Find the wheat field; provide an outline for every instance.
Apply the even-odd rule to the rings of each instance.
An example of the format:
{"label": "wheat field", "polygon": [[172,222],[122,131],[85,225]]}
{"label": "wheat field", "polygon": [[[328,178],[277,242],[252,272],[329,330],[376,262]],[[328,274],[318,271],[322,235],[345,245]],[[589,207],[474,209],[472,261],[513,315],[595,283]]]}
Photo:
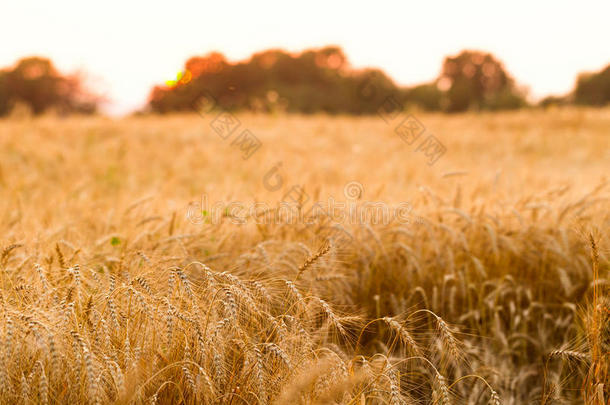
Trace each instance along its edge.
{"label": "wheat field", "polygon": [[[415,146],[406,144],[382,118],[240,114],[237,119],[261,141],[261,147],[247,160],[234,142],[216,135],[207,118],[195,114],[132,117],[121,119],[44,117],[0,120],[0,403],[235,404],[605,404],[610,402],[610,311],[608,295],[610,209],[610,110],[564,109],[487,114],[444,115],[416,113],[417,118],[447,149],[433,166]],[[308,202],[332,200],[353,208],[372,200],[393,207],[406,202],[410,208],[408,221],[341,221],[320,214],[309,221],[258,221],[253,216],[237,222],[227,208],[213,221],[200,201],[276,206],[294,185],[306,192]],[[357,194],[346,194],[346,185],[358,185]],[[278,187],[268,187],[272,172]]]}

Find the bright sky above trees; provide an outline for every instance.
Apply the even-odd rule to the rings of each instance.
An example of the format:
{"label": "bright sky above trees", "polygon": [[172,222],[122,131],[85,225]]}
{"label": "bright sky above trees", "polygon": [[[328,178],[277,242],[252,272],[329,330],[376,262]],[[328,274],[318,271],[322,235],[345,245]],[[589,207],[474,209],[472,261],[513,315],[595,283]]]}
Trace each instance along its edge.
{"label": "bright sky above trees", "polygon": [[571,89],[579,72],[600,69],[610,62],[610,50],[608,46],[610,5],[609,1],[513,1],[504,3],[480,1],[440,2],[346,2],[312,1],[297,3],[286,2],[124,1],[111,0],[101,3],[61,0],[50,2],[21,0],[0,5],[0,66],[11,65],[24,56],[37,55],[49,57],[61,71],[83,70],[87,73],[91,86],[111,99],[105,110],[115,114],[126,113],[144,104],[152,86],[173,79],[189,57],[218,50],[231,59],[242,59],[257,51],[277,47],[292,51],[334,44],[341,46],[355,67],[375,66],[381,68],[401,85],[408,85],[428,81],[438,76],[444,57],[468,48],[489,51],[501,59],[520,85],[528,86],[534,99],[553,93],[565,93]]}

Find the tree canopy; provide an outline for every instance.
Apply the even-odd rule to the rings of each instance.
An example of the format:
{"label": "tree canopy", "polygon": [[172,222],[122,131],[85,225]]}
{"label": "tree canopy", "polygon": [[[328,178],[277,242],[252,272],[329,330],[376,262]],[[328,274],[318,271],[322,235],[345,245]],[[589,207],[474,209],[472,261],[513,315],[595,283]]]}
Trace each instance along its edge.
{"label": "tree canopy", "polygon": [[62,113],[74,112],[85,113],[93,113],[97,110],[98,99],[94,96],[85,92],[78,77],[61,75],[55,68],[49,59],[38,57],[29,57],[21,60],[11,69],[0,70],[0,116],[8,114],[15,105],[19,103],[28,105],[34,114],[40,114],[52,107]]}
{"label": "tree canopy", "polygon": [[148,105],[153,112],[187,111],[201,94],[211,94],[222,108],[230,110],[243,109],[268,111],[278,109],[291,112],[316,113],[373,114],[387,97],[391,96],[404,105],[414,105],[426,110],[463,111],[469,109],[491,109],[516,108],[525,104],[524,96],[517,91],[513,81],[500,63],[492,55],[474,51],[466,51],[455,57],[445,59],[441,76],[436,81],[409,88],[399,86],[380,69],[353,69],[341,48],[335,46],[307,50],[299,54],[293,54],[280,50],[269,50],[252,55],[248,60],[231,63],[219,52],[189,59],[184,68],[192,79],[187,83],[179,83],[175,86],[157,86],[152,90]]}
{"label": "tree canopy", "polygon": [[584,105],[603,106],[610,103],[610,64],[603,69],[595,73],[584,73],[579,75],[574,92],[574,103]]}
{"label": "tree canopy", "polygon": [[444,99],[444,108],[450,112],[457,112],[472,109],[492,109],[490,110],[517,108],[525,105],[525,97],[516,88],[514,81],[509,75],[502,64],[492,54],[474,51],[464,51],[454,57],[447,57],[443,64],[441,76],[438,80],[439,87],[447,90]]}

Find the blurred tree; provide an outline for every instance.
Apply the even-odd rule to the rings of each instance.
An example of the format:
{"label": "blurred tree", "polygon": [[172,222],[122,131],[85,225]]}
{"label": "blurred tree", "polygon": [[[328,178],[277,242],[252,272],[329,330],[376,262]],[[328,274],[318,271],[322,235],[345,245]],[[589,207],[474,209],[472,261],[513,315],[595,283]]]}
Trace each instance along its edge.
{"label": "blurred tree", "polygon": [[298,54],[292,54],[275,48],[255,54],[248,60],[230,64],[221,53],[214,53],[189,59],[184,66],[192,75],[192,80],[187,84],[180,84],[174,87],[158,86],[153,89],[149,98],[149,108],[155,112],[185,111],[191,109],[194,101],[206,91],[214,97],[221,108],[228,110],[241,109],[251,109],[259,111],[272,111],[280,106],[283,110],[302,113],[359,114],[374,114],[388,97],[394,97],[401,107],[405,105],[414,105],[426,110],[464,111],[470,109],[494,109],[517,108],[525,105],[524,98],[499,62],[489,54],[467,51],[445,61],[442,74],[437,81],[416,86],[410,89],[397,86],[385,73],[378,69],[353,70],[341,48],[334,46],[308,50]]}
{"label": "blurred tree", "polygon": [[99,99],[92,95],[84,92],[81,86],[80,81],[76,76],[62,76],[56,70],[50,60],[38,57],[31,57],[20,60],[13,70],[7,69],[0,71],[0,115],[6,115],[16,103],[23,103],[29,106],[34,114],[39,114],[52,107],[63,113],[73,112],[92,113],[96,111]]}
{"label": "blurred tree", "polygon": [[[221,107],[228,110],[247,109],[270,111],[279,108],[292,112],[309,113],[323,112],[331,114],[345,113],[352,114],[368,114],[375,113],[384,99],[390,95],[401,94],[405,91],[397,87],[392,80],[379,70],[353,71],[350,67],[347,59],[341,48],[330,46],[321,49],[307,50],[299,54],[291,54],[281,50],[269,50],[255,54],[248,60],[232,64],[227,62],[223,55],[215,53],[189,59],[184,66],[192,73],[192,79],[190,83],[169,88],[165,86],[156,86],[152,91],[149,98],[149,106],[152,111],[163,113],[171,111],[182,111],[190,109],[193,102],[206,91],[213,96]],[[374,94],[370,97],[362,87],[374,87]]]}
{"label": "blurred tree", "polygon": [[450,112],[456,112],[469,110],[518,108],[525,105],[525,98],[517,89],[512,78],[508,74],[501,63],[490,54],[476,51],[464,51],[454,57],[447,57],[443,63],[442,72],[437,82],[440,89],[445,91],[443,103],[446,110]]}
{"label": "blurred tree", "polygon": [[597,73],[584,73],[579,75],[574,92],[574,102],[577,104],[586,105],[603,106],[610,103],[610,65],[609,65]]}
{"label": "blurred tree", "polygon": [[427,111],[436,111],[441,109],[441,104],[443,93],[439,89],[436,83],[425,83],[427,84],[418,85],[412,88],[407,91],[405,103],[415,105]]}
{"label": "blurred tree", "polygon": [[8,86],[8,74],[4,71],[0,71],[0,116],[7,115],[10,111],[11,107],[9,91]]}
{"label": "blurred tree", "polygon": [[566,105],[570,102],[566,96],[560,96],[550,95],[546,97],[539,101],[538,105],[541,107],[545,107],[560,106]]}

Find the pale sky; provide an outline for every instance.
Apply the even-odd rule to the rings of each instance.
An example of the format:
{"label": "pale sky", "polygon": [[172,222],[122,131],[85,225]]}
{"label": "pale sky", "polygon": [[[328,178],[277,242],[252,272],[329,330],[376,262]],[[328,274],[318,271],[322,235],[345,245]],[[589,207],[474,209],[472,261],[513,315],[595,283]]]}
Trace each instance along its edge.
{"label": "pale sky", "polygon": [[454,54],[466,48],[489,51],[496,55],[520,84],[528,87],[534,100],[549,94],[561,94],[570,91],[579,72],[598,70],[610,63],[610,1],[528,1],[516,0],[503,2],[466,0],[452,1],[306,1],[295,3],[276,1],[223,2],[219,1],[147,1],[111,0],[96,2],[77,0],[36,1],[30,0],[0,0],[0,67],[12,65],[21,57],[35,55],[50,57],[60,70],[67,73],[79,70],[86,72],[93,87],[111,99],[105,110],[115,115],[129,112],[143,106],[152,86],[174,78],[189,57],[219,50],[231,61],[249,57],[252,53],[270,48],[283,48],[292,52],[331,44],[342,46],[353,67],[379,66],[400,85],[411,85],[434,79],[439,73],[444,56]]}

